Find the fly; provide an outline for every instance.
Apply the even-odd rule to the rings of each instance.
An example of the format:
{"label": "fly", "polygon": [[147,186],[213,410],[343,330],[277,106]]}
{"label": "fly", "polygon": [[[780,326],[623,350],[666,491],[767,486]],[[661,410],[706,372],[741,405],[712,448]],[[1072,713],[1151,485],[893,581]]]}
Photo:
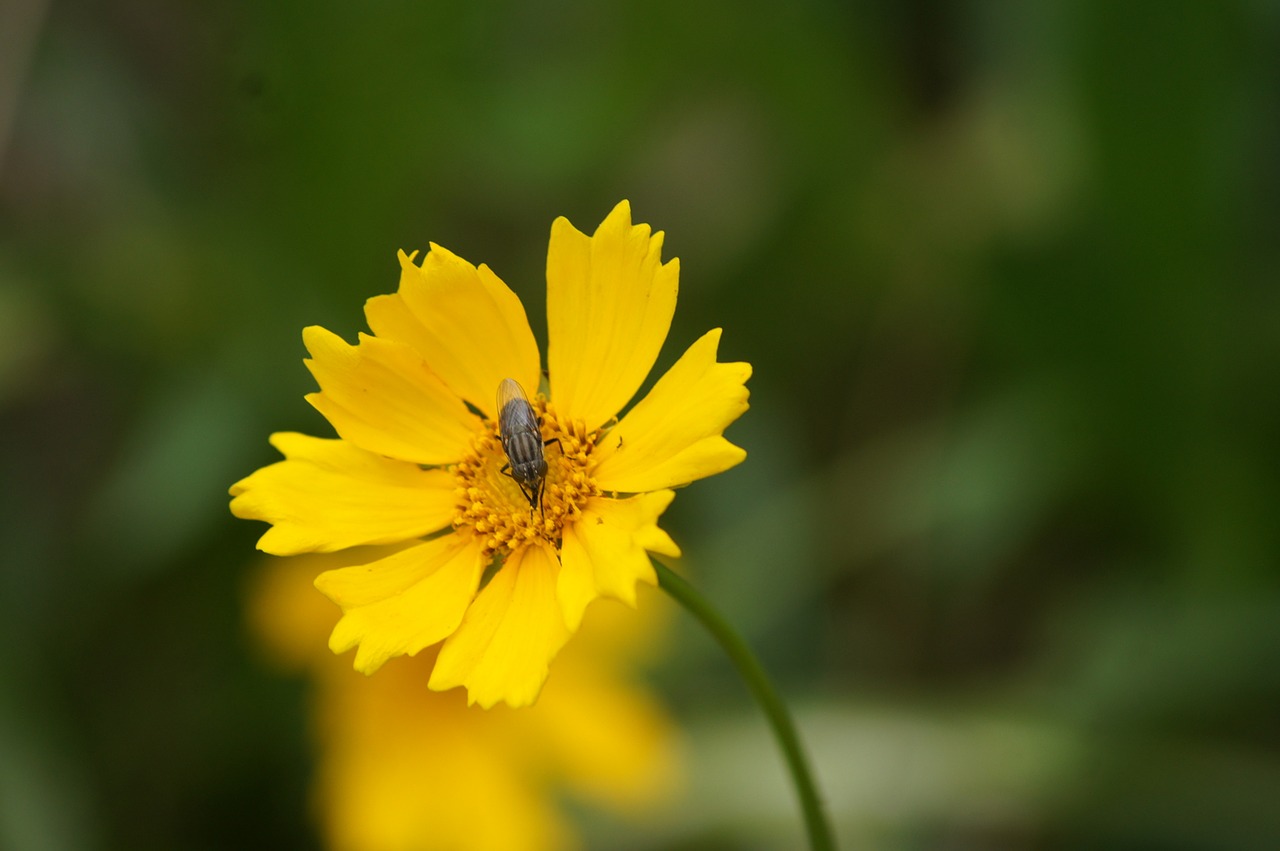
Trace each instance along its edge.
{"label": "fly", "polygon": [[500,437],[508,462],[500,471],[514,480],[530,504],[531,516],[534,506],[541,512],[547,469],[544,447],[552,443],[560,443],[558,438],[543,442],[539,418],[520,384],[511,378],[505,378],[500,382],[497,392],[497,404]]}

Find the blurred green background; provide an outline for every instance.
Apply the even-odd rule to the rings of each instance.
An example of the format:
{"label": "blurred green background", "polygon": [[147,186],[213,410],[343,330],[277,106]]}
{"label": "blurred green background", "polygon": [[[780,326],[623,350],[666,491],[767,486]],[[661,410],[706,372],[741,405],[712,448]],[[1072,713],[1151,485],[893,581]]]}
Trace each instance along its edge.
{"label": "blurred green background", "polygon": [[[708,327],[724,326],[723,359],[753,362],[752,409],[728,434],[751,454],[735,471],[682,492],[667,518],[691,576],[745,630],[797,710],[847,849],[1220,849],[1280,847],[1280,170],[1280,7],[1265,3],[726,2],[174,3],[6,0],[0,23],[0,848],[21,849],[318,848],[306,807],[309,755],[302,686],[262,667],[243,625],[242,601],[260,526],[230,517],[226,486],[275,457],[265,438],[274,429],[331,433],[307,404],[300,328],[318,323],[354,340],[364,299],[397,286],[396,250],[436,242],[495,269],[522,297],[544,342],[543,268],[550,221],[562,213],[588,232],[623,197],[682,260],[681,298],[663,366]],[[687,731],[691,782],[685,801],[646,828],[587,821],[590,847],[765,849],[797,847],[801,824],[770,739],[726,661],[686,618],[676,618],[679,653],[652,675]]]}

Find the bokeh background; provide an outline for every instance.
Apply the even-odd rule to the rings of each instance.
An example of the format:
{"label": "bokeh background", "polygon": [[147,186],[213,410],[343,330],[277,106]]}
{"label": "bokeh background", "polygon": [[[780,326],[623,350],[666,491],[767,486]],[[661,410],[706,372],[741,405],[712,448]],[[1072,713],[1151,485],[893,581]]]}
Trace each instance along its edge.
{"label": "bokeh background", "polygon": [[[682,260],[681,300],[662,366],[707,328],[725,327],[722,358],[753,362],[752,409],[729,433],[751,453],[741,468],[682,492],[666,522],[685,549],[684,569],[746,633],[796,710],[845,848],[908,849],[1232,849],[1280,847],[1280,41],[1280,8],[1271,2],[709,2],[163,3],[156,0],[6,0],[0,25],[0,847],[18,849],[323,848],[307,806],[312,763],[306,684],[263,665],[243,613],[261,527],[229,516],[226,486],[275,457],[265,438],[274,429],[331,434],[307,404],[300,328],[318,323],[354,340],[364,299],[396,287],[396,251],[437,243],[496,270],[522,297],[544,341],[543,269],[550,222],[562,213],[588,231],[623,197]],[[686,740],[686,783],[676,802],[637,823],[577,812],[588,848],[783,849],[802,845],[800,819],[761,717],[714,645],[677,611],[671,653],[648,673]]]}

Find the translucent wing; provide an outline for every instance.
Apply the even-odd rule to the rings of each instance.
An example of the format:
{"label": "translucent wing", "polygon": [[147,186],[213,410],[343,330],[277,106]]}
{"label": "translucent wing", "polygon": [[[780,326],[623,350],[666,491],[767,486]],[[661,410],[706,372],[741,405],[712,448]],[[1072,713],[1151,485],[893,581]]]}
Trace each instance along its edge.
{"label": "translucent wing", "polygon": [[500,382],[497,392],[497,409],[499,413],[499,428],[504,440],[517,433],[531,431],[538,434],[539,428],[536,416],[525,392],[518,382],[510,378],[505,378]]}

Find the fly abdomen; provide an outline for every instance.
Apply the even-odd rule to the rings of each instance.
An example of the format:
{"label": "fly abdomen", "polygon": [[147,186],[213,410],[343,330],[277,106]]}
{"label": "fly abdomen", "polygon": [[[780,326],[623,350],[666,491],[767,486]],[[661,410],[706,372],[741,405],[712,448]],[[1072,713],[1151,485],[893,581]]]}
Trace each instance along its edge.
{"label": "fly abdomen", "polygon": [[544,455],[543,444],[540,432],[521,431],[503,439],[503,444],[510,463],[513,477],[522,484],[531,489],[546,476],[547,466]]}

